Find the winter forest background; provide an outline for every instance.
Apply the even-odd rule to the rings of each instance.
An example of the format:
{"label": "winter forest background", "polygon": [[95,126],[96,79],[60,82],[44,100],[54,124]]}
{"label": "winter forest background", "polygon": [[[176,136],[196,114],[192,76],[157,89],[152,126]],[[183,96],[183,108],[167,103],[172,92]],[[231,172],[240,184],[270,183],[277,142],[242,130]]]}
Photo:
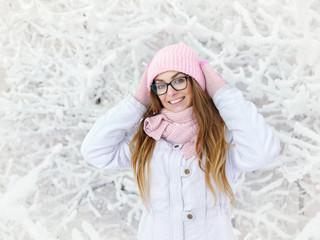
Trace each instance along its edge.
{"label": "winter forest background", "polygon": [[134,239],[141,212],[141,203],[130,171],[113,172],[96,169],[83,160],[79,150],[83,139],[97,118],[129,94],[134,94],[146,65],[161,47],[181,41],[191,46],[199,55],[201,59],[208,59],[227,81],[241,89],[246,99],[253,101],[281,141],[282,150],[277,160],[261,170],[241,175],[235,187],[236,202],[233,214],[234,232],[238,240],[292,239],[301,240],[320,239],[320,56],[320,0],[226,0],[222,1],[204,0],[139,0],[0,0],[0,161],[0,240],[33,239],[40,240],[59,239],[63,240]]}

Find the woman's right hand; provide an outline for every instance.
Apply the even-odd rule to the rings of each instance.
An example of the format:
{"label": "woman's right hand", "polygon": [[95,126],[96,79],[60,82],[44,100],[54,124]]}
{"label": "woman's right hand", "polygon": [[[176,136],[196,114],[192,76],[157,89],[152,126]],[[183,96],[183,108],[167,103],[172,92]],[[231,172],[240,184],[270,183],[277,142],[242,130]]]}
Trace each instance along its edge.
{"label": "woman's right hand", "polygon": [[138,101],[146,107],[148,108],[149,107],[151,103],[150,99],[150,95],[148,91],[147,82],[147,78],[148,66],[147,66],[142,76],[140,84],[137,90],[137,91],[134,96],[137,101]]}

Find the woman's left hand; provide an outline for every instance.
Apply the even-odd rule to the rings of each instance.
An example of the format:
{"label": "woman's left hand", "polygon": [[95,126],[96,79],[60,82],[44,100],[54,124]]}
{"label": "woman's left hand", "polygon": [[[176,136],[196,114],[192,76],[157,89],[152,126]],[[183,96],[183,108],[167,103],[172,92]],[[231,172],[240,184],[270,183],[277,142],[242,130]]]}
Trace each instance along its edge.
{"label": "woman's left hand", "polygon": [[226,85],[226,81],[223,79],[221,75],[212,68],[207,60],[204,60],[200,62],[200,66],[205,77],[206,83],[206,88],[208,95],[212,98],[218,89],[219,89],[225,85]]}

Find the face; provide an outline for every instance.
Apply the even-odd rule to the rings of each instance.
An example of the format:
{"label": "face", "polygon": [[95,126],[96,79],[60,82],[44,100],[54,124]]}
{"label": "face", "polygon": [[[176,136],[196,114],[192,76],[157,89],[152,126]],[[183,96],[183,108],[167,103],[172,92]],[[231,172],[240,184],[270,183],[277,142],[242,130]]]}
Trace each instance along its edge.
{"label": "face", "polygon": [[[168,110],[174,112],[178,112],[182,111],[191,106],[192,106],[192,88],[191,83],[189,78],[187,81],[187,86],[185,89],[178,91],[172,88],[172,85],[168,86],[167,92],[165,94],[161,95],[158,96],[163,106]],[[154,81],[155,83],[163,81],[163,82],[168,83],[169,83],[174,79],[181,77],[186,76],[185,74],[176,72],[177,71],[168,71],[157,75]]]}

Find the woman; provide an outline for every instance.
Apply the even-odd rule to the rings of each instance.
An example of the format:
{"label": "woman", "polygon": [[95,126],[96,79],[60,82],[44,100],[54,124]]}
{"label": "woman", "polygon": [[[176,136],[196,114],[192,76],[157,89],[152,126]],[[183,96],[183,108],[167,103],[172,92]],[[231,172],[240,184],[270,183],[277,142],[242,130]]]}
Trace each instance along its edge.
{"label": "woman", "polygon": [[134,97],[129,96],[109,111],[97,121],[86,137],[81,148],[81,153],[88,162],[100,168],[109,169],[119,169],[132,167],[135,178],[145,207],[139,225],[138,240],[196,240],[219,239],[224,240],[233,239],[230,209],[234,200],[233,185],[238,175],[243,172],[256,170],[275,159],[279,153],[279,140],[273,135],[271,130],[257,110],[254,104],[245,100],[239,90],[225,82],[220,75],[211,68],[207,61],[199,61],[197,54],[189,47],[181,43],[168,46],[160,50],[148,65],[144,73],[139,87]]}

